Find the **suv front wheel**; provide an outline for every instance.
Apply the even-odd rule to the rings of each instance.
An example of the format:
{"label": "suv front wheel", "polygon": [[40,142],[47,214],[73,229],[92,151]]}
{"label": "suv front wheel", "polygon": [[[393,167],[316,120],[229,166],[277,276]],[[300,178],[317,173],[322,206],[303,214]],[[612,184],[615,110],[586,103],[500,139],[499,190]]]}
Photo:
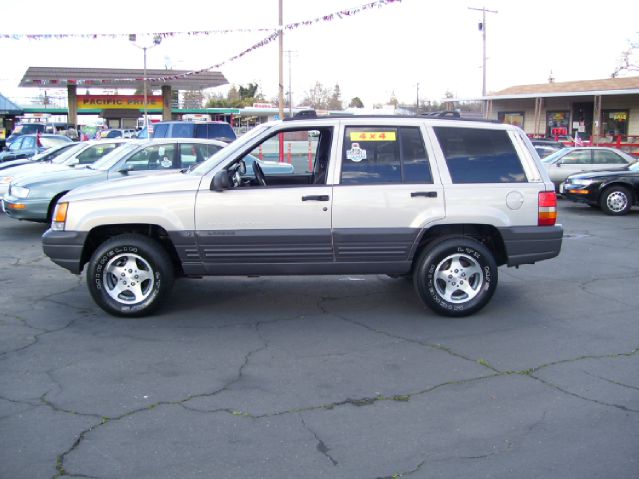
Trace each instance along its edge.
{"label": "suv front wheel", "polygon": [[413,279],[416,290],[423,303],[437,313],[447,316],[458,317],[473,314],[485,306],[491,298],[497,285],[498,275],[497,266],[491,251],[475,239],[464,237],[452,237],[427,246],[419,257],[415,267]]}
{"label": "suv front wheel", "polygon": [[174,280],[174,272],[172,263],[168,255],[162,247],[152,239],[139,234],[123,234],[115,237],[105,242],[97,248],[90,260],[87,271],[87,281],[90,292],[97,304],[108,313],[119,316],[133,317],[146,315],[156,310],[169,294]]}

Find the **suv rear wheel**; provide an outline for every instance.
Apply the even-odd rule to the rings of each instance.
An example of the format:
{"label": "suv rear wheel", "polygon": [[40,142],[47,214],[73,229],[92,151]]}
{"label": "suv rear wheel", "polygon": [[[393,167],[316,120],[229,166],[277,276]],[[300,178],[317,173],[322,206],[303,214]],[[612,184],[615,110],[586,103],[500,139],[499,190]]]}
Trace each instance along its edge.
{"label": "suv rear wheel", "polygon": [[426,247],[417,261],[413,279],[416,290],[423,303],[437,313],[448,316],[457,317],[473,314],[485,306],[491,298],[497,285],[498,275],[497,265],[489,249],[475,239],[464,237],[452,237]]}
{"label": "suv rear wheel", "polygon": [[143,235],[127,234],[114,237],[98,247],[90,259],[87,271],[87,281],[90,292],[97,304],[108,313],[120,316],[134,317],[147,315],[156,310],[169,294],[174,280],[173,265],[167,253],[157,242]]}

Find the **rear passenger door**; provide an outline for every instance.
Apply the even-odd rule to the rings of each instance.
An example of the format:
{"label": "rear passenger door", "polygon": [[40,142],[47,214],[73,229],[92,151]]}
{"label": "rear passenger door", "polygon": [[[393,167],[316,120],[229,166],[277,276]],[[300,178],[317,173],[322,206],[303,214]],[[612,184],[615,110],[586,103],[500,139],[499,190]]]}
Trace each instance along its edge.
{"label": "rear passenger door", "polygon": [[437,169],[431,160],[433,151],[424,140],[424,131],[419,122],[388,125],[380,122],[361,124],[349,122],[341,127],[341,159],[339,167],[335,171],[332,212],[333,239],[336,261],[346,263],[405,263],[410,261],[412,247],[422,228],[445,215],[443,192]]}

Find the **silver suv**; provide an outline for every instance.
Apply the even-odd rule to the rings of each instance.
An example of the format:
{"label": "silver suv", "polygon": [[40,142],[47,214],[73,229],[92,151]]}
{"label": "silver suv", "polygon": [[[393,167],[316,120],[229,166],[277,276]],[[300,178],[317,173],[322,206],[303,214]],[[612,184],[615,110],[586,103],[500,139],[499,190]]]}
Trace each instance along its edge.
{"label": "silver suv", "polygon": [[[304,118],[272,122],[258,126],[192,170],[153,178],[133,178],[73,190],[59,201],[50,228],[43,236],[44,251],[53,261],[78,275],[85,268],[88,287],[96,303],[111,315],[140,316],[154,311],[168,296],[176,277],[243,275],[381,274],[411,278],[422,302],[440,315],[463,316],[476,312],[488,303],[497,286],[498,266],[530,264],[559,255],[563,230],[556,222],[557,213],[555,191],[531,143],[520,129],[507,125],[442,118],[353,116],[345,117]],[[292,164],[293,173],[265,175],[258,161],[247,174],[245,159],[250,156]]]}

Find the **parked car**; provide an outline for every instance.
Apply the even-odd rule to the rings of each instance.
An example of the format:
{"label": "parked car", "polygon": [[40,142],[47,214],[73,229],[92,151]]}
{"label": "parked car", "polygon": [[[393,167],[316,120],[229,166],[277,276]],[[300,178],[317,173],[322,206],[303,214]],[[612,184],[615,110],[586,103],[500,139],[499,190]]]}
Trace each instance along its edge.
{"label": "parked car", "polygon": [[115,138],[135,138],[136,134],[135,130],[131,129],[109,129],[100,131],[100,138],[108,138],[110,139]]}
{"label": "parked car", "polygon": [[6,145],[7,147],[12,143],[18,138],[23,135],[29,134],[46,133],[46,124],[42,123],[22,123],[17,125],[16,125],[12,132],[6,139]]}
{"label": "parked car", "polygon": [[547,139],[531,139],[531,142],[535,148],[537,152],[542,159],[557,151],[564,148],[566,146],[561,143],[552,139]]}
{"label": "parked car", "polygon": [[10,183],[17,178],[28,174],[41,173],[66,170],[77,167],[84,167],[90,165],[117,148],[127,143],[127,140],[117,139],[112,140],[90,141],[80,143],[76,143],[68,150],[47,161],[31,162],[2,170],[0,173],[0,199],[2,199],[7,192]]}
{"label": "parked car", "polygon": [[2,162],[31,157],[50,148],[58,145],[73,142],[68,136],[48,134],[27,134],[20,136],[11,143],[4,151],[0,153],[0,162]]}
{"label": "parked car", "polygon": [[567,178],[561,185],[561,191],[566,199],[600,208],[606,214],[615,216],[627,214],[633,205],[639,204],[639,161],[621,170],[611,171],[602,171],[572,175]]}
{"label": "parked car", "polygon": [[638,160],[634,157],[618,149],[602,147],[570,147],[558,151],[542,159],[542,164],[546,169],[552,181],[555,185],[556,191],[560,192],[560,184],[569,176],[573,174],[605,169],[610,170],[622,169]]}
{"label": "parked car", "polygon": [[221,121],[202,122],[180,121],[164,121],[153,124],[153,138],[203,138],[214,139],[227,142],[231,142],[236,139],[236,135],[229,123]]}
{"label": "parked car", "polygon": [[225,143],[213,140],[185,139],[161,139],[143,142],[131,142],[111,152],[85,168],[46,172],[19,176],[12,181],[3,199],[3,206],[6,213],[13,218],[41,222],[50,221],[52,212],[59,198],[76,187],[128,177],[165,173],[188,168],[207,159],[214,153],[224,147]]}
{"label": "parked car", "polygon": [[49,162],[66,151],[78,145],[78,143],[70,142],[58,145],[35,155],[33,157],[7,161],[0,163],[0,170],[2,170],[24,164],[28,164],[42,162]]}
{"label": "parked car", "polygon": [[[149,314],[166,300],[177,276],[198,277],[209,275],[382,274],[412,276],[418,297],[436,313],[449,316],[471,315],[487,305],[496,289],[499,265],[518,266],[552,258],[560,253],[563,229],[556,224],[557,200],[552,184],[522,129],[510,125],[439,118],[354,116],[307,118],[265,123],[248,132],[192,170],[155,177],[128,178],[77,188],[58,200],[50,228],[43,237],[43,250],[53,261],[78,275],[85,267],[89,291],[98,305],[112,315],[135,316]],[[307,168],[294,174],[267,176],[255,161],[253,178],[244,177],[247,153],[270,150],[290,135],[294,147],[307,146]],[[31,195],[28,184],[12,185],[14,207]],[[125,165],[119,164],[111,175],[120,176]]]}

